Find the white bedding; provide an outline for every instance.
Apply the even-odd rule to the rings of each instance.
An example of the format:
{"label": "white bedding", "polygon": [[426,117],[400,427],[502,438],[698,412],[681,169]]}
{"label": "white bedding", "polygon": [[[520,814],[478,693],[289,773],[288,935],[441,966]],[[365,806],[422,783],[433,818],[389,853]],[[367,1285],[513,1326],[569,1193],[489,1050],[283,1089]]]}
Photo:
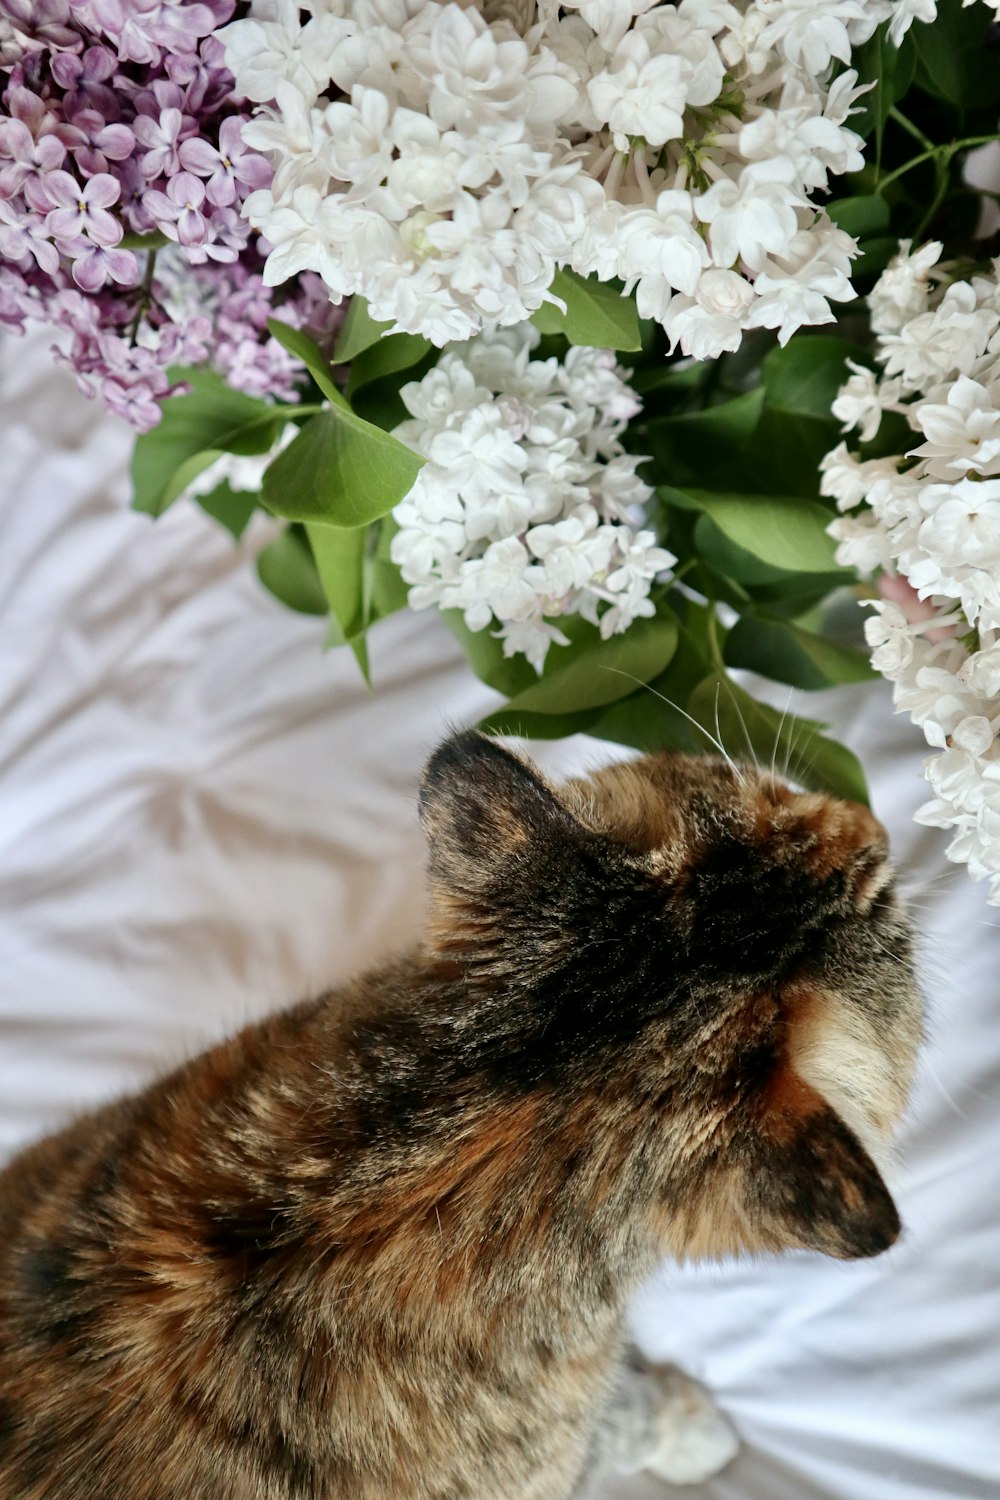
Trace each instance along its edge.
{"label": "white bedding", "polygon": [[[83,401],[37,337],[0,346],[3,387],[0,462],[0,1153],[192,1052],[249,1017],[338,980],[408,938],[419,918],[421,848],[413,800],[422,760],[450,726],[470,722],[491,704],[435,618],[398,616],[375,632],[371,697],[347,654],[321,654],[322,624],[287,612],[260,589],[244,552],[201,514],[180,506],[157,524],[127,511],[129,432]],[[1000,931],[982,890],[942,859],[943,836],[909,822],[924,794],[919,733],[894,717],[880,685],[855,689],[821,706],[864,760],[905,875],[920,901],[931,1030],[893,1184],[907,1228],[904,1241],[876,1262],[845,1265],[806,1255],[705,1270],[666,1268],[635,1303],[635,1328],[649,1352],[677,1359],[712,1386],[746,1440],[741,1457],[714,1483],[682,1493],[726,1500],[1000,1500]],[[544,765],[560,769],[601,762],[611,748],[579,740],[538,749]],[[614,1500],[655,1500],[663,1488],[641,1479],[617,1487]]]}

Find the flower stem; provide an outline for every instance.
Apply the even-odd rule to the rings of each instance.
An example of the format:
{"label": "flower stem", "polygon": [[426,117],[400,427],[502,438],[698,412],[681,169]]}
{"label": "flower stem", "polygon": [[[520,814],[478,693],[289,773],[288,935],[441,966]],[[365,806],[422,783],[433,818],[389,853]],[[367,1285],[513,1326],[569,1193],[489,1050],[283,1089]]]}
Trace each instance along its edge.
{"label": "flower stem", "polygon": [[936,148],[933,142],[912,122],[896,107],[892,107],[889,112],[889,118],[898,124],[912,136],[927,150],[934,151]]}
{"label": "flower stem", "polygon": [[130,346],[134,347],[137,341],[138,332],[143,318],[150,306],[152,299],[152,287],[156,261],[157,251],[154,247],[147,252],[147,259],[135,315],[129,330],[129,340]]}
{"label": "flower stem", "polygon": [[952,156],[960,151],[996,141],[1000,138],[1000,134],[995,132],[988,135],[967,138],[933,147],[920,153],[879,180],[876,187],[880,193],[884,188],[916,167],[933,158],[937,158],[947,166]]}

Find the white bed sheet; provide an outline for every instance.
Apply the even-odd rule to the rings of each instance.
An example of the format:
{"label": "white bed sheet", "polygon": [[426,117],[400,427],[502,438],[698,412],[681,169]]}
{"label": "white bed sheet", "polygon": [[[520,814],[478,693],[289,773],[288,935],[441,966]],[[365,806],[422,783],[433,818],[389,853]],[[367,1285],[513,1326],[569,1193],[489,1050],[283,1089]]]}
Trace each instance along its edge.
{"label": "white bed sheet", "polygon": [[[433,617],[398,617],[379,628],[372,643],[376,691],[369,696],[347,654],[321,654],[322,625],[287,613],[259,588],[245,553],[197,511],[179,506],[156,525],[127,511],[129,432],[82,400],[37,337],[0,346],[0,1137],[0,1154],[182,1058],[251,1017],[345,977],[414,933],[422,900],[415,791],[422,760],[450,726],[472,722],[494,700],[467,672],[447,634]],[[997,914],[961,871],[943,863],[943,836],[909,821],[924,794],[919,734],[893,715],[881,684],[808,704],[862,754],[905,876],[919,899],[931,1030],[893,1183],[907,1229],[901,1244],[875,1262],[844,1266],[809,1254],[707,1269],[666,1267],[635,1302],[635,1330],[650,1353],[679,1360],[711,1385],[745,1437],[743,1453],[722,1477],[683,1494],[738,1500],[1000,1500],[1000,934]],[[558,771],[602,762],[612,749],[581,739],[537,749],[543,764]],[[662,1487],[641,1478],[615,1487],[613,1500],[657,1500]]]}

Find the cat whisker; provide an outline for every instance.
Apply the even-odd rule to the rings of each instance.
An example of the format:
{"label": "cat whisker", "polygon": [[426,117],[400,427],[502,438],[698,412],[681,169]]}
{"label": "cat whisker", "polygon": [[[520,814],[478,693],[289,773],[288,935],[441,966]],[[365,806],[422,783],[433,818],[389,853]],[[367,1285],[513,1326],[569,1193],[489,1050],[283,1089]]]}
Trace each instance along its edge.
{"label": "cat whisker", "polygon": [[[762,769],[755,752],[745,719],[735,694],[730,692],[733,707],[740,721],[748,757],[753,763],[758,774],[762,774]],[[721,686],[721,681],[716,687],[716,724],[721,739],[721,729],[719,729],[719,718],[718,714],[719,694]]]}
{"label": "cat whisker", "polygon": [[603,670],[615,672],[635,682],[638,686],[647,690],[685,718],[716,747],[728,764],[734,775],[741,785],[745,783],[745,778],[720,740],[715,737],[701,724],[675,702],[654,688],[648,683],[644,683],[633,674],[606,665]]}
{"label": "cat whisker", "polygon": [[778,749],[781,742],[782,733],[791,705],[795,689],[790,687],[788,695],[775,736],[770,768],[770,775],[772,780],[776,779],[776,764]]}
{"label": "cat whisker", "polygon": [[933,1083],[948,1106],[961,1120],[967,1120],[969,1117],[949,1092],[942,1081],[928,1049],[923,1055],[923,1067],[928,1077]]}

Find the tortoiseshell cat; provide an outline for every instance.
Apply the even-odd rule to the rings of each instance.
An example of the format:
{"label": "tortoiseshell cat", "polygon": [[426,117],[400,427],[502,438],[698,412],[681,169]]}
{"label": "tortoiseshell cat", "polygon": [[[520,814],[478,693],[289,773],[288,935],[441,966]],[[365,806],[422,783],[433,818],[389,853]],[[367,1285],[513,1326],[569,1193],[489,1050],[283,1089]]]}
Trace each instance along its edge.
{"label": "tortoiseshell cat", "polygon": [[4,1500],[563,1500],[582,1494],[610,1462],[684,1480],[730,1456],[729,1429],[679,1371],[652,1372],[622,1346],[625,1299],[665,1252],[684,1258],[806,1246],[842,1258],[877,1255],[898,1237],[898,1214],[874,1163],[904,1105],[922,1025],[907,926],[895,903],[883,830],[864,807],[795,792],[766,774],[698,756],[652,755],[552,789],[533,768],[493,741],[468,733],[445,743],[428,765],[420,801],[431,852],[427,933],[418,950],[340,990],[253,1025],[137,1096],[112,1105],[20,1155],[0,1178],[0,1497]]}

